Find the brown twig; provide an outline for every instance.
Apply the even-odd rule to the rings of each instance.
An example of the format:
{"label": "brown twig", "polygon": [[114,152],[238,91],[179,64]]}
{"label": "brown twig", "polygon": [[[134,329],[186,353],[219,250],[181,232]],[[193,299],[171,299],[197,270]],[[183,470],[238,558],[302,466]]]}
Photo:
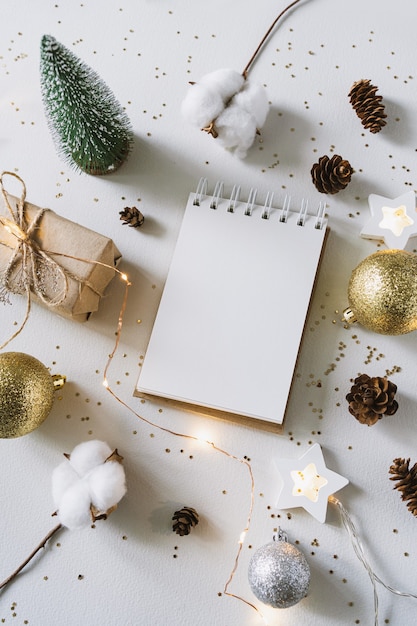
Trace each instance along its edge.
{"label": "brown twig", "polygon": [[276,24],[283,15],[301,0],[295,0],[285,8],[276,18],[262,39],[249,61],[244,69],[242,73],[243,77],[246,79],[250,67],[254,61],[260,50],[274,28]]}
{"label": "brown twig", "polygon": [[43,548],[50,538],[62,528],[62,524],[60,523],[52,529],[37,546],[19,567],[0,584],[0,590],[3,588],[17,576],[20,572],[31,560],[41,548]]}

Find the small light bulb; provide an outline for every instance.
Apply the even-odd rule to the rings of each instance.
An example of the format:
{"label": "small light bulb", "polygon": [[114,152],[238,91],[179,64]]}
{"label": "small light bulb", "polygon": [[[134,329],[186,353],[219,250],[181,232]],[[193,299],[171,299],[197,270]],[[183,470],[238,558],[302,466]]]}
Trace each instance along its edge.
{"label": "small light bulb", "polygon": [[406,206],[402,205],[397,207],[388,207],[384,206],[381,210],[383,215],[383,220],[377,225],[382,229],[389,229],[396,237],[400,237],[404,229],[414,223],[411,217],[407,215]]}
{"label": "small light bulb", "polygon": [[316,467],[314,463],[310,463],[302,470],[291,471],[291,477],[294,482],[294,485],[292,493],[293,496],[306,496],[310,501],[315,502],[318,500],[319,494],[319,490],[329,482],[323,477],[318,474]]}
{"label": "small light bulb", "polygon": [[28,238],[27,234],[14,222],[4,217],[0,217],[0,222],[4,227],[6,231],[13,235],[18,239],[25,242]]}

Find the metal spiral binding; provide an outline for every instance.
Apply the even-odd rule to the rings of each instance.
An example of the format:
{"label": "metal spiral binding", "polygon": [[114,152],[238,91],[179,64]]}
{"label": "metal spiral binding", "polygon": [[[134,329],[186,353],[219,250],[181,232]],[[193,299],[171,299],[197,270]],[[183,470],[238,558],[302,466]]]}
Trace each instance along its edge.
{"label": "metal spiral binding", "polygon": [[[198,183],[193,203],[194,205],[199,206],[207,192],[208,183],[206,178],[202,177]],[[217,209],[219,202],[223,197],[224,184],[223,181],[217,181],[210,202],[210,208]],[[228,202],[227,212],[234,213],[240,198],[241,187],[238,185],[234,185]],[[244,212],[245,216],[251,216],[256,202],[257,189],[251,187]],[[322,229],[324,225],[326,204],[320,200],[318,207],[314,227],[316,229]],[[262,219],[270,219],[271,210],[273,209],[272,204],[274,196],[274,192],[267,192],[266,198],[261,216]],[[308,200],[302,198],[301,207],[297,217],[297,225],[301,226],[305,225],[308,213]],[[286,195],[278,218],[280,222],[287,222],[290,209],[291,196]]]}
{"label": "metal spiral binding", "polygon": [[229,205],[227,211],[233,213],[234,213],[236,206],[236,204],[239,200],[241,187],[238,185],[234,185],[231,193]]}
{"label": "metal spiral binding", "polygon": [[320,201],[317,213],[315,227],[317,229],[322,229],[325,212],[325,208],[326,206],[324,202]]}
{"label": "metal spiral binding", "polygon": [[279,219],[280,222],[287,222],[288,214],[291,201],[291,197],[287,195],[286,195],[284,199],[284,201],[283,205]]}
{"label": "metal spiral binding", "polygon": [[217,209],[218,201],[222,198],[223,190],[223,186],[224,186],[222,181],[217,181],[212,197],[212,200],[210,204],[210,208],[215,209]]}
{"label": "metal spiral binding", "polygon": [[202,177],[199,181],[196,191],[195,196],[193,203],[193,205],[197,206],[201,206],[200,205],[202,199],[202,196],[206,195],[207,191],[207,187],[208,183],[206,178]]}
{"label": "metal spiral binding", "polygon": [[297,225],[302,226],[304,226],[307,213],[308,205],[308,201],[303,198],[301,204],[301,206],[297,222]]}
{"label": "metal spiral binding", "polygon": [[267,192],[267,196],[265,201],[264,208],[263,212],[261,217],[264,219],[269,219],[271,210],[274,193],[272,192]]}
{"label": "metal spiral binding", "polygon": [[244,215],[250,216],[252,215],[253,207],[255,203],[257,193],[257,189],[253,188],[250,189],[250,190],[248,199],[245,211],[244,210]]}

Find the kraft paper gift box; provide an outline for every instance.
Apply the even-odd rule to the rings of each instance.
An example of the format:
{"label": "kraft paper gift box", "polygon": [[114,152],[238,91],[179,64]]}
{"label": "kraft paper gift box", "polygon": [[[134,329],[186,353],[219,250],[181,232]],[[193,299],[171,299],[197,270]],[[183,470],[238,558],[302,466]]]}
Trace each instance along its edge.
{"label": "kraft paper gift box", "polygon": [[[92,313],[98,309],[102,295],[115,274],[114,268],[122,256],[111,239],[67,219],[48,209],[41,209],[32,203],[24,202],[24,220],[35,249],[42,252],[34,255],[38,266],[36,273],[39,280],[38,288],[34,289],[32,283],[30,296],[35,301],[45,304],[53,311],[63,316],[79,322],[85,322]],[[9,276],[8,284],[10,292],[25,293],[25,289],[19,288],[24,262],[24,253],[20,249],[16,254],[16,237],[5,228],[0,228],[0,281],[4,276],[14,253],[15,257]],[[13,211],[17,210],[19,199],[8,194],[8,200]],[[46,254],[52,261],[53,265],[44,261],[42,253]],[[2,215],[9,220],[11,216],[4,211]],[[59,304],[53,304],[57,299],[62,300]],[[35,219],[35,225],[31,231],[31,225]]]}

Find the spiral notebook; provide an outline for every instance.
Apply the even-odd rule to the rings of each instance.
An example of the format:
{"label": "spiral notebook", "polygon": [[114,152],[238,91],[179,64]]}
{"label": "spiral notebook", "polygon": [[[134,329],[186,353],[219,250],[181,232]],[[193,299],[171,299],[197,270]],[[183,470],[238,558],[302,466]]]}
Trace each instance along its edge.
{"label": "spiral notebook", "polygon": [[256,204],[257,191],[252,188],[246,201],[240,199],[240,187],[234,186],[229,197],[225,198],[223,183],[217,183],[212,195],[207,193],[207,180],[202,178],[195,193],[190,194],[158,310],[135,390],[134,396],[158,399],[198,413],[246,423],[278,432],[282,432],[285,413],[307,314],[328,229],[322,202],[315,215],[309,214],[306,201],[295,211],[290,210],[290,201],[286,197],[281,208],[273,208],[273,194],[268,194],[264,203]]}

